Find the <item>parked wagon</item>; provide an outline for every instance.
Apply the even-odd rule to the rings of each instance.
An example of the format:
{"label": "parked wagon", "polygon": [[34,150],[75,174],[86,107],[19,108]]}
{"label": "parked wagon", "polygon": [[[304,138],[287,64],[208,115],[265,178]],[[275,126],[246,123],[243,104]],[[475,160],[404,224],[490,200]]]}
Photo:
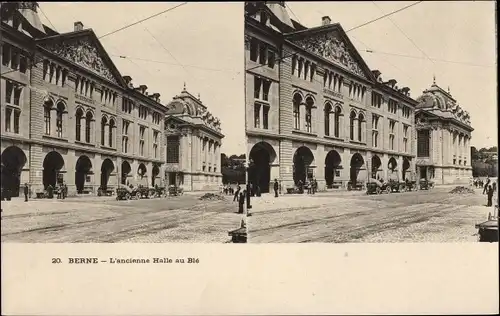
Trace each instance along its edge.
{"label": "parked wagon", "polygon": [[181,187],[175,186],[170,186],[168,192],[170,197],[171,196],[176,196],[183,195],[183,189]]}
{"label": "parked wagon", "polygon": [[150,196],[151,197],[156,198],[160,198],[166,196],[166,189],[165,187],[161,187],[155,186],[155,187],[151,189]]}
{"label": "parked wagon", "polygon": [[364,184],[360,181],[355,181],[354,183],[351,181],[349,181],[347,185],[347,189],[348,191],[355,190],[363,190]]}
{"label": "parked wagon", "polygon": [[376,179],[371,178],[367,183],[366,185],[367,191],[366,189],[366,194],[382,194],[383,192],[387,193],[391,193],[391,188],[389,184],[390,183],[384,183]]}
{"label": "parked wagon", "polygon": [[406,192],[412,191],[416,191],[418,188],[416,181],[404,181],[400,183],[401,187],[401,191]]}
{"label": "parked wagon", "polygon": [[419,189],[422,190],[429,190],[433,188],[434,187],[434,183],[431,181],[427,179],[421,179],[419,183]]}
{"label": "parked wagon", "polygon": [[124,185],[119,185],[117,189],[116,190],[116,200],[130,200],[135,193],[133,189],[128,187]]}

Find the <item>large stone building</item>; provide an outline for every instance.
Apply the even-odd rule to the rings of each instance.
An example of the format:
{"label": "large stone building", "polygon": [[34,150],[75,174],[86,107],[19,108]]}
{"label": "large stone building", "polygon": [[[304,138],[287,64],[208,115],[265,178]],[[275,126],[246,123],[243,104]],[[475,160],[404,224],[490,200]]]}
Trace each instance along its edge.
{"label": "large stone building", "polygon": [[168,109],[165,124],[165,132],[167,148],[166,159],[166,175],[167,183],[181,186],[186,190],[192,191],[209,190],[217,190],[222,181],[221,166],[221,155],[220,150],[222,137],[220,120],[212,115],[198,97],[196,98],[185,89],[167,105]]}
{"label": "large stone building", "polygon": [[[131,76],[122,76],[91,29],[85,29],[81,22],[74,23],[74,31],[61,35],[40,22],[36,2],[14,2],[1,4],[1,135],[2,189],[7,189],[17,196],[21,184],[29,183],[33,194],[43,191],[48,185],[67,184],[70,194],[96,192],[99,187],[113,189],[119,184],[166,185],[167,140],[164,136],[166,115],[168,108],[160,103],[159,93],[148,93],[146,84],[134,88]],[[210,180],[221,169],[209,161],[211,169],[206,181],[211,184]],[[220,145],[220,127],[213,139]],[[181,156],[191,156],[181,147]],[[206,187],[201,182],[191,188]],[[204,181],[197,178],[193,181]]]}
{"label": "large stone building", "polygon": [[246,132],[248,141],[247,156],[249,160],[249,181],[260,186],[263,192],[269,190],[269,185],[276,177],[284,188],[292,187],[300,181],[316,178],[320,189],[346,187],[351,183],[365,183],[369,178],[400,179],[415,177],[416,137],[414,126],[414,115],[417,102],[411,98],[407,87],[398,88],[394,79],[383,81],[380,71],[370,70],[350,41],[342,27],[337,23],[332,24],[329,17],[324,17],[318,27],[308,28],[291,19],[287,14],[284,1],[246,2],[245,10],[246,108]]}
{"label": "large stone building", "polygon": [[424,91],[422,96],[417,99],[419,103],[416,110],[417,148],[417,173],[419,177],[433,180],[437,184],[468,183],[472,176],[471,157],[471,136],[472,130],[469,113],[461,108],[451,94],[438,86],[435,81],[430,88]]}

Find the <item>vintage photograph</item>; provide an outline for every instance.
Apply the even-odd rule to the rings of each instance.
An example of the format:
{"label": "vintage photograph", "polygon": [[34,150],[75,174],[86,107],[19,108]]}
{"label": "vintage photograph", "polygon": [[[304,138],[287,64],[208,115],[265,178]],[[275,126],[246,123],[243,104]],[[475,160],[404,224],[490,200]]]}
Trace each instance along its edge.
{"label": "vintage photograph", "polygon": [[246,215],[240,197],[244,190],[240,184],[245,183],[244,86],[244,68],[242,3],[184,3],[1,2],[1,214],[2,242],[46,243],[140,242],[145,243],[180,242],[221,243],[246,241]]}
{"label": "vintage photograph", "polygon": [[453,242],[498,241],[498,181],[496,48],[495,2],[442,1],[394,2],[369,1],[363,2],[301,2],[268,1],[245,3],[245,120],[247,143],[249,191],[251,195],[251,216],[248,222],[248,243]]}

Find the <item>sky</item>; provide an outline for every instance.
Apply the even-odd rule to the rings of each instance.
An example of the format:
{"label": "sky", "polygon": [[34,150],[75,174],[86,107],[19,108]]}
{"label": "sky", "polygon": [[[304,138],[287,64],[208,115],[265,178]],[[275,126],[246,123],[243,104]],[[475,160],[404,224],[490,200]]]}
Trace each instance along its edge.
{"label": "sky", "polygon": [[[245,153],[244,112],[244,40],[243,3],[188,3],[151,19],[102,38],[101,42],[122,75],[131,75],[134,86],[147,85],[149,94],[156,92],[161,94],[161,102],[165,104],[182,91],[185,82],[188,91],[196,97],[200,94],[201,100],[212,114],[220,119],[222,131],[225,137],[222,141],[221,152],[231,155]],[[115,3],[109,2],[39,2],[40,8],[39,15],[43,23],[61,33],[73,31],[75,21],[81,21],[85,28],[92,28],[98,37],[132,23],[181,4],[182,3],[130,2]],[[127,56],[126,60],[118,56]]]}
{"label": "sky", "polygon": [[[348,32],[349,37],[370,68],[380,70],[384,79],[396,78],[399,87],[409,86],[412,98],[416,98],[431,85],[435,75],[437,84],[446,90],[450,87],[451,94],[465,110],[469,111],[473,129],[471,145],[479,148],[497,145],[497,120],[495,6],[493,1],[460,1],[428,2],[424,1],[398,13]],[[215,116],[220,118],[224,135],[222,151],[228,155],[245,153],[244,112],[244,9],[241,3],[189,3],[139,24],[105,37],[101,41],[122,74],[131,76],[135,86],[146,83],[149,92],[160,92],[162,103],[166,103],[182,90],[185,81],[189,92],[196,96],[200,93],[201,99]],[[58,32],[72,31],[74,21],[82,21],[85,27],[93,29],[100,36],[172,7],[181,3],[124,2],[120,3],[100,2],[54,2],[48,3],[40,2],[42,21],[49,26],[53,24]],[[387,2],[377,1],[345,2],[286,2],[289,14],[307,27],[320,26],[322,16],[329,15],[333,22],[338,22],[347,30],[416,2]],[[117,56],[133,57],[124,59]]]}
{"label": "sky", "polygon": [[[431,86],[434,75],[438,85],[446,90],[450,88],[451,95],[458,101],[459,105],[471,114],[471,124],[474,129],[470,145],[479,148],[497,146],[497,99],[495,9],[495,1],[477,1],[473,2],[459,1],[428,2],[424,1],[409,8],[367,25],[347,32],[351,41],[370,68],[381,70],[384,81],[393,78],[397,80],[400,87],[407,86],[411,89],[411,97],[416,98],[421,95],[422,91]],[[322,16],[330,16],[332,23],[339,22],[345,31],[416,2],[400,2],[364,1],[357,2],[286,2],[288,14],[307,27],[315,27],[321,25]],[[403,57],[394,55],[404,55],[413,57]],[[365,50],[375,51],[370,53]]]}

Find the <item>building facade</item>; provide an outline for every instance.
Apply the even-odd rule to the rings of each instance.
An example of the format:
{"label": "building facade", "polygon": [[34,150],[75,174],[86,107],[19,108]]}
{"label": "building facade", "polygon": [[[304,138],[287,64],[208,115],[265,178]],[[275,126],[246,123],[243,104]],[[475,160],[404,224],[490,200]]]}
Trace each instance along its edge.
{"label": "building facade", "polygon": [[113,189],[119,184],[140,184],[148,186],[163,183],[165,160],[164,120],[167,108],[160,103],[158,93],[149,94],[145,85],[133,87],[131,77],[121,75],[91,29],[85,29],[81,22],[75,22],[73,32],[60,34],[40,23],[36,2],[2,3],[1,20],[1,139],[2,189],[9,189],[13,195],[18,195],[20,184],[29,183],[33,195],[49,187],[64,183],[68,186],[69,194],[96,192],[98,188]]}
{"label": "building facade", "polygon": [[217,191],[222,183],[221,162],[221,154],[220,149],[223,136],[221,132],[221,125],[220,120],[212,115],[198,97],[197,99],[191,94],[185,89],[167,105],[168,109],[166,116],[165,123],[166,156],[165,177],[168,184],[180,186],[187,191]]}
{"label": "building facade", "polygon": [[437,184],[465,184],[469,182],[472,176],[471,155],[471,136],[472,130],[469,113],[461,108],[451,94],[438,86],[434,80],[432,86],[428,89],[417,99],[419,103],[416,110],[417,148],[417,173],[420,178],[430,179]]}
{"label": "building facade", "polygon": [[383,81],[380,71],[369,69],[339,24],[332,24],[329,17],[324,17],[319,27],[307,28],[289,18],[283,1],[247,2],[245,8],[246,112],[247,156],[249,160],[249,181],[266,193],[274,179],[278,179],[283,189],[293,187],[300,181],[305,182],[313,178],[317,180],[320,190],[328,188],[344,188],[351,184],[365,183],[371,178],[403,180],[408,177],[415,177],[416,137],[414,118],[417,102],[411,98],[407,87],[399,88],[395,79]]}

